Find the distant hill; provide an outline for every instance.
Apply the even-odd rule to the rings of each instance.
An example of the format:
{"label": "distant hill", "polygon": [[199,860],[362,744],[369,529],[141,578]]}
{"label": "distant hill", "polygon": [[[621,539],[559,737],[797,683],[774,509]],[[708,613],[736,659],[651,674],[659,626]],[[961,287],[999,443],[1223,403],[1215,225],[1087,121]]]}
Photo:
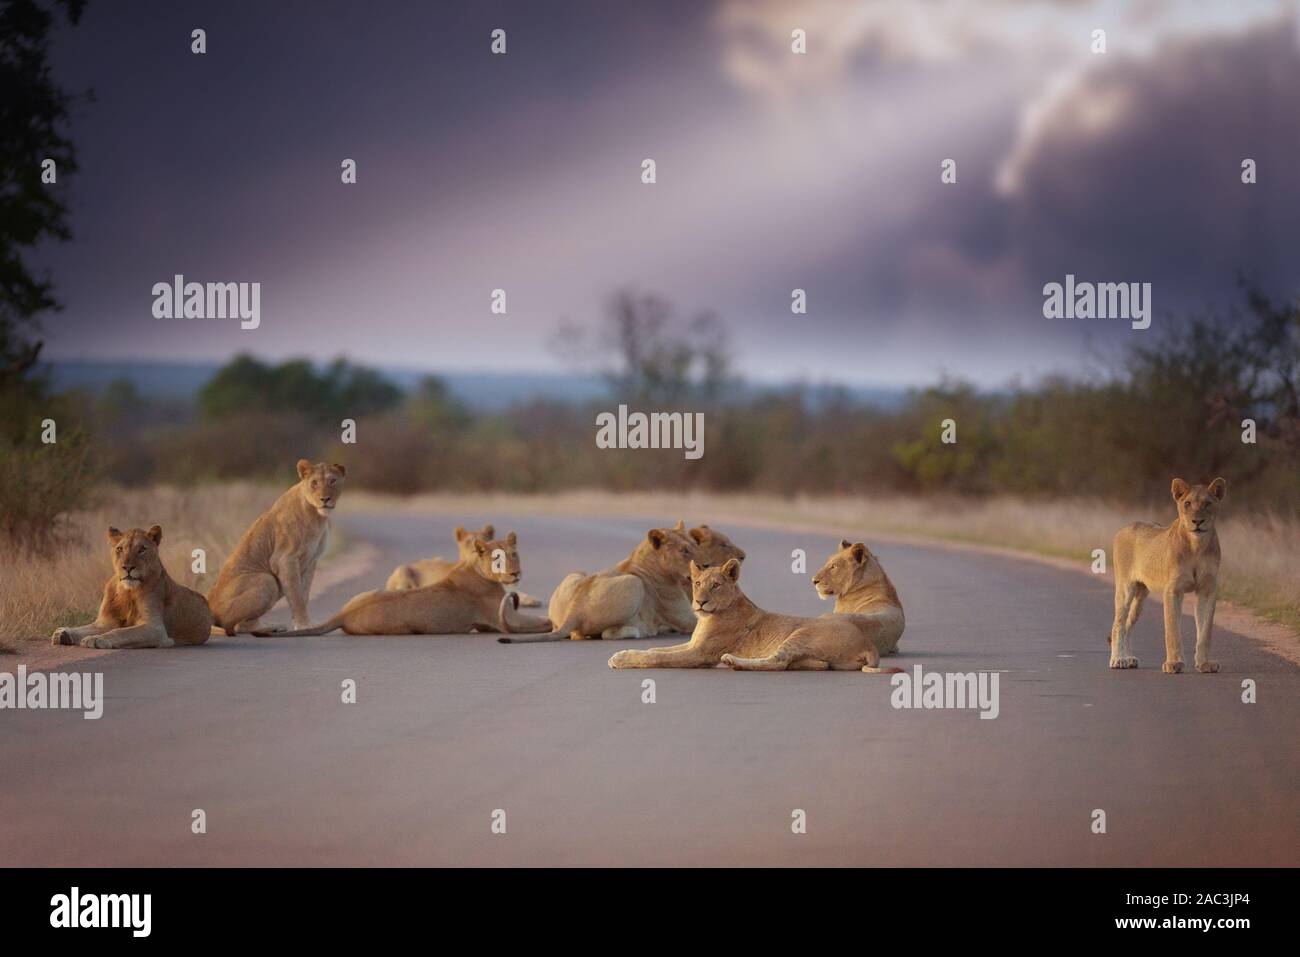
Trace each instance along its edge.
{"label": "distant hill", "polygon": [[[609,394],[601,376],[558,373],[433,372],[426,370],[380,367],[379,371],[405,390],[413,388],[423,376],[433,375],[444,381],[453,395],[469,407],[481,411],[492,411],[538,398],[571,402],[596,400]],[[52,384],[57,391],[78,388],[99,392],[116,380],[128,380],[146,397],[190,400],[215,374],[222,364],[217,362],[189,362],[70,360],[55,360],[48,364]],[[892,409],[900,405],[905,391],[893,388],[844,386],[846,393],[857,401]],[[837,390],[833,385],[806,386],[807,395],[814,404],[829,398]],[[778,387],[748,385],[746,391],[752,393]]]}

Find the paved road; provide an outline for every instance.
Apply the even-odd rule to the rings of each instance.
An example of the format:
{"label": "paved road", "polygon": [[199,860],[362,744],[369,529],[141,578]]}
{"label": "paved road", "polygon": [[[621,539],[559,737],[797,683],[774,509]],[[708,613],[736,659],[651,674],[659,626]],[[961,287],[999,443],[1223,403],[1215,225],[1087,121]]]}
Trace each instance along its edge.
{"label": "paved road", "polygon": [[[604,663],[614,649],[663,641],[499,645],[491,636],[215,640],[201,649],[122,652],[86,664],[105,673],[106,713],[98,722],[65,712],[0,711],[0,863],[81,865],[814,864],[899,865],[1300,865],[1300,670],[1228,632],[1216,635],[1220,675],[1163,676],[1159,616],[1149,613],[1137,630],[1138,672],[1113,673],[1106,666],[1110,588],[1090,577],[1027,562],[929,548],[882,545],[878,549],[909,610],[899,665],[939,671],[1000,671],[1000,717],[982,721],[975,711],[894,710],[889,679],[854,673],[613,672]],[[449,528],[490,519],[519,531],[526,590],[544,596],[569,570],[603,568],[628,552],[645,522],[561,517],[352,515],[339,520],[385,556],[371,573],[313,597],[313,617],[322,618],[358,589],[380,584],[393,564],[436,550],[450,554]],[[790,550],[805,547],[815,567],[835,537],[729,527],[749,555],[742,582],[769,609],[823,613],[807,577],[790,573]],[[340,703],[340,683],[356,679],[358,703]],[[1241,704],[1241,682],[1257,681],[1259,703]],[[207,812],[207,834],[190,833],[194,808]],[[1107,814],[1107,834],[1090,832],[1094,808]],[[806,811],[807,833],[791,833],[792,810]],[[643,704],[641,681],[655,679],[657,703]],[[490,831],[495,809],[506,811],[506,834]]]}

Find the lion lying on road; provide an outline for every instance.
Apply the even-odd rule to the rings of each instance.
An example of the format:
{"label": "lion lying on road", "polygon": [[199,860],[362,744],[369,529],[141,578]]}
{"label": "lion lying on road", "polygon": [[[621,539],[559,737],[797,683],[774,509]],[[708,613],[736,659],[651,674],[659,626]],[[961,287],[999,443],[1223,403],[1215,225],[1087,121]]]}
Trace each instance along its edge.
{"label": "lion lying on road", "polygon": [[610,668],[689,668],[712,667],[720,663],[737,670],[859,670],[870,673],[894,673],[902,669],[879,669],[879,656],[874,645],[852,621],[841,615],[804,618],[767,612],[754,604],[739,588],[740,562],[732,558],[719,568],[701,569],[692,562],[690,567],[694,608],[700,618],[689,642],[664,648],[623,650],[610,657]]}
{"label": "lion lying on road", "polygon": [[1144,600],[1152,589],[1163,595],[1166,656],[1162,671],[1172,674],[1185,670],[1179,629],[1184,595],[1191,591],[1197,595],[1196,614],[1195,668],[1200,673],[1218,672],[1219,664],[1208,658],[1218,586],[1221,554],[1215,523],[1218,507],[1226,495],[1226,480],[1217,477],[1208,485],[1189,486],[1182,478],[1174,478],[1170,490],[1178,508],[1178,517],[1169,527],[1140,521],[1126,526],[1116,534],[1113,545],[1113,564],[1115,576],[1115,613],[1109,640],[1111,647],[1110,668],[1117,669],[1137,668],[1138,660],[1131,653],[1130,634],[1139,617]]}
{"label": "lion lying on road", "polygon": [[178,645],[201,645],[207,641],[212,627],[212,616],[202,595],[175,582],[162,565],[158,550],[163,530],[155,524],[147,531],[136,528],[124,533],[113,527],[108,528],[114,572],[105,585],[99,612],[94,622],[85,626],[56,629],[51,638],[52,644],[80,644],[86,647],[109,648],[152,648]]}
{"label": "lion lying on road", "polygon": [[549,621],[512,616],[518,598],[505,590],[505,585],[519,582],[520,570],[516,535],[511,531],[505,539],[492,541],[475,539],[473,558],[456,564],[444,579],[422,588],[393,591],[375,590],[354,596],[336,616],[320,626],[284,632],[283,636],[322,635],[339,628],[352,635],[412,635],[463,634],[475,629],[526,632],[546,632],[550,626]]}
{"label": "lion lying on road", "polygon": [[296,628],[309,626],[308,601],[317,562],[325,550],[329,528],[328,516],[336,506],[344,484],[345,470],[342,465],[313,464],[302,458],[297,463],[299,482],[280,496],[270,509],[253,523],[224,564],[208,597],[214,620],[229,635],[257,630],[260,617],[269,611],[283,595],[287,599]]}
{"label": "lion lying on road", "polygon": [[894,654],[905,626],[904,613],[898,594],[876,557],[864,543],[851,544],[847,539],[842,539],[838,550],[832,554],[812,579],[820,599],[835,598],[834,614],[847,616],[874,645],[881,656]]}
{"label": "lion lying on road", "polygon": [[[589,576],[577,571],[564,578],[551,597],[548,611],[553,630],[548,634],[522,638],[500,638],[506,644],[597,637],[609,639],[650,637],[669,632],[690,633],[696,625],[688,592],[690,562],[700,556],[701,542],[679,522],[675,527],[650,529],[628,558],[609,570]],[[719,558],[727,553],[744,555],[722,535],[709,535],[710,555]]]}
{"label": "lion lying on road", "polygon": [[[385,585],[386,591],[420,588],[444,579],[457,563],[435,556],[399,566],[391,574]],[[476,532],[470,532],[459,526],[454,530],[458,549],[458,561],[462,562],[474,558],[475,538],[490,541],[495,535],[494,525],[488,524]],[[524,593],[519,593],[519,606],[536,607],[541,605],[540,600]],[[507,591],[514,591],[513,587],[507,585]]]}

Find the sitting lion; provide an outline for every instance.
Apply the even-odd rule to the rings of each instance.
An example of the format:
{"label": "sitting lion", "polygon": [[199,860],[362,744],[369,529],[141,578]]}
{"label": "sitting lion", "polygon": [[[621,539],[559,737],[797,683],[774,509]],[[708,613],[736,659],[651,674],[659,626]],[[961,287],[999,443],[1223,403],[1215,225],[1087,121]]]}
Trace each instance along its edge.
{"label": "sitting lion", "polygon": [[225,563],[207,598],[215,621],[229,635],[258,631],[259,619],[271,609],[282,596],[287,599],[295,627],[301,628],[309,626],[308,601],[317,562],[326,548],[330,515],[341,496],[346,470],[339,464],[312,463],[301,458],[297,463],[299,482],[281,495],[273,505],[252,524]]}
{"label": "sitting lion", "polygon": [[835,598],[834,614],[847,616],[875,646],[881,656],[895,654],[905,625],[903,608],[897,592],[874,554],[862,543],[851,544],[847,539],[842,539],[839,547],[813,577],[812,581],[821,599]]}
{"label": "sitting lion", "polygon": [[690,568],[694,608],[700,619],[689,642],[662,648],[621,650],[608,661],[610,668],[701,668],[724,664],[735,670],[859,670],[870,673],[895,673],[902,669],[879,669],[879,655],[872,641],[846,616],[836,615],[808,618],[770,613],[756,606],[739,588],[740,561],[731,558],[719,568],[702,569],[692,562]]}
{"label": "sitting lion", "polygon": [[491,541],[475,540],[473,558],[457,563],[442,580],[421,588],[392,591],[376,590],[363,593],[351,598],[339,614],[320,626],[284,632],[282,636],[322,635],[339,628],[352,635],[414,635],[463,634],[471,631],[544,632],[550,629],[549,621],[512,616],[519,601],[503,586],[519,582],[520,563],[515,532],[510,532],[505,539]]}
{"label": "sitting lion", "polygon": [[105,585],[99,611],[94,623],[78,627],[56,629],[51,637],[52,644],[104,648],[154,648],[178,645],[201,645],[207,641],[212,627],[212,616],[202,595],[175,582],[163,566],[158,551],[163,530],[155,524],[147,531],[135,528],[123,533],[112,527],[108,529],[114,572]]}
{"label": "sitting lion", "polygon": [[699,545],[680,522],[673,528],[650,529],[628,558],[604,572],[590,575],[575,571],[566,577],[551,596],[548,611],[553,630],[548,634],[522,638],[500,638],[508,644],[596,637],[607,639],[650,637],[668,632],[690,633],[696,624],[689,597],[689,565],[698,555]]}
{"label": "sitting lion", "polygon": [[[385,590],[399,590],[423,587],[443,579],[457,563],[435,556],[399,566],[391,574],[385,585]],[[470,532],[459,526],[454,531],[458,549],[458,561],[462,562],[474,558],[475,539],[489,541],[495,536],[495,529],[491,523],[476,532]],[[541,605],[540,600],[524,593],[519,593],[519,606],[536,607]],[[507,586],[507,591],[516,591],[512,586]]]}
{"label": "sitting lion", "polygon": [[1217,478],[1207,485],[1190,486],[1180,478],[1173,479],[1170,492],[1178,507],[1178,519],[1168,527],[1141,521],[1123,527],[1115,536],[1112,555],[1115,578],[1115,609],[1112,630],[1108,638],[1111,646],[1110,669],[1137,668],[1138,660],[1132,654],[1129,639],[1132,628],[1138,620],[1144,600],[1152,589],[1163,594],[1166,656],[1162,671],[1171,675],[1185,670],[1179,629],[1184,595],[1190,591],[1197,595],[1195,658],[1196,671],[1204,673],[1218,672],[1219,664],[1209,659],[1210,640],[1218,588],[1221,552],[1215,525],[1218,507],[1226,495],[1226,480]]}

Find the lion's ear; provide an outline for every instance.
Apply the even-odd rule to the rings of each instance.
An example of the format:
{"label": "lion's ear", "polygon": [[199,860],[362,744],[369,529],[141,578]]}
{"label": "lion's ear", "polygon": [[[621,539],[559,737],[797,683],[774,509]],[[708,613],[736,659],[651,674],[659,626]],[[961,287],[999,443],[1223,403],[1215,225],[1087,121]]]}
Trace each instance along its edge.
{"label": "lion's ear", "polygon": [[507,533],[506,540],[507,544],[513,547],[517,545],[517,536],[514,531],[510,531]]}
{"label": "lion's ear", "polygon": [[696,528],[692,528],[689,532],[690,537],[698,544],[703,542],[705,540],[707,531],[707,526],[701,526]]}
{"label": "lion's ear", "polygon": [[651,529],[647,534],[647,539],[655,549],[659,549],[663,545],[667,538],[664,532],[659,529]]}
{"label": "lion's ear", "polygon": [[1222,501],[1226,494],[1226,480],[1221,477],[1217,477],[1210,483],[1209,490],[1217,500]]}
{"label": "lion's ear", "polygon": [[689,571],[692,578],[693,579],[698,577],[701,570],[693,559],[689,563]]}
{"label": "lion's ear", "polygon": [[1171,484],[1171,495],[1176,501],[1186,494],[1189,489],[1188,483],[1181,478],[1174,478]]}
{"label": "lion's ear", "polygon": [[842,549],[846,549],[850,547],[851,543],[846,539],[842,539],[839,547]]}
{"label": "lion's ear", "polygon": [[160,543],[162,536],[162,530],[160,526],[155,524],[148,529],[147,536],[156,546]]}
{"label": "lion's ear", "polygon": [[454,531],[455,540],[460,543],[466,536],[468,534],[466,530],[463,526],[457,526]]}
{"label": "lion's ear", "polygon": [[481,530],[480,535],[487,539],[491,539],[495,537],[495,528],[493,524],[485,524]]}
{"label": "lion's ear", "polygon": [[740,570],[740,562],[733,558],[731,558],[723,565],[722,570],[725,575],[733,581],[738,581]]}
{"label": "lion's ear", "polygon": [[685,531],[684,521],[679,519],[679,520],[674,527],[674,530],[678,532],[684,533]]}
{"label": "lion's ear", "polygon": [[297,473],[300,479],[305,477],[311,473],[313,467],[311,462],[304,458],[305,459],[299,459],[296,464]]}
{"label": "lion's ear", "polygon": [[332,463],[331,468],[337,472],[340,477],[346,477],[346,467],[342,464],[336,463]]}
{"label": "lion's ear", "polygon": [[851,554],[854,561],[860,564],[864,562],[868,556],[868,550],[864,543],[854,543],[851,548]]}
{"label": "lion's ear", "polygon": [[107,537],[110,542],[115,542],[121,538],[122,534],[118,528],[110,526],[107,531]]}

